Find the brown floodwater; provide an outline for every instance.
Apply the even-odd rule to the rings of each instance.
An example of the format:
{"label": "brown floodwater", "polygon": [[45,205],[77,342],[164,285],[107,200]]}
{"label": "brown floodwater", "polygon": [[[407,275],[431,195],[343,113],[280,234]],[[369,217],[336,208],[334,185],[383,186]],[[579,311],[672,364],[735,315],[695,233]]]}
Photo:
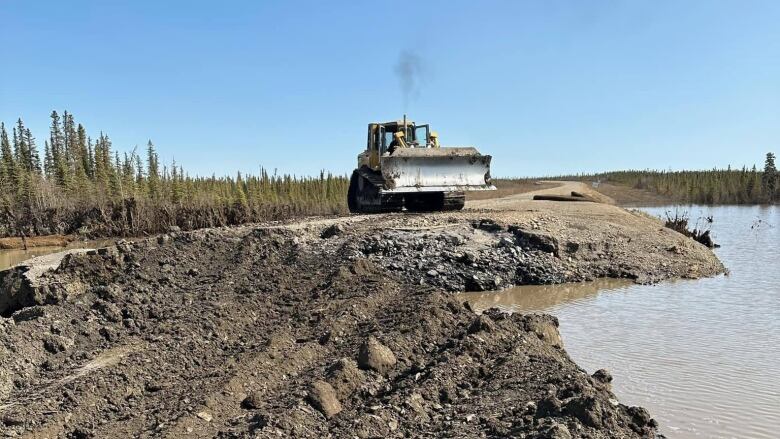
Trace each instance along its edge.
{"label": "brown floodwater", "polygon": [[33,247],[26,250],[17,249],[11,250],[0,250],[0,271],[20,263],[31,258],[58,252],[69,249],[76,248],[97,248],[112,245],[114,241],[108,240],[93,240],[91,241],[76,241],[71,243],[64,247],[60,246],[46,247]]}
{"label": "brown floodwater", "polygon": [[[659,422],[661,432],[671,438],[780,438],[780,207],[692,207],[681,208],[689,211],[694,221],[699,217],[713,216],[713,237],[723,246],[715,251],[730,271],[729,275],[707,279],[669,282],[651,286],[636,285],[612,280],[554,286],[524,286],[493,293],[467,293],[463,295],[478,310],[494,307],[516,312],[544,312],[558,316],[565,349],[577,363],[591,373],[600,368],[607,368],[614,375],[613,390],[624,404],[645,406]],[[666,208],[646,208],[649,213],[662,215]]]}

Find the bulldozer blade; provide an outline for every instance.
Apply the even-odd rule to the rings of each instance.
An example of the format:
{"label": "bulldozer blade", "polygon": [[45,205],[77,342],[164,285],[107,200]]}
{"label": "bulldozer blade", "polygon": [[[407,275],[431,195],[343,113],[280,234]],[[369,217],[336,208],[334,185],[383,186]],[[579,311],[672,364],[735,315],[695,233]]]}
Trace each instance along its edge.
{"label": "bulldozer blade", "polygon": [[495,190],[490,179],[490,169],[491,155],[482,155],[474,148],[452,147],[442,148],[405,148],[396,150],[392,155],[381,156],[381,163],[382,175],[385,180],[385,188],[381,189],[383,193],[437,192],[471,191],[476,190]]}

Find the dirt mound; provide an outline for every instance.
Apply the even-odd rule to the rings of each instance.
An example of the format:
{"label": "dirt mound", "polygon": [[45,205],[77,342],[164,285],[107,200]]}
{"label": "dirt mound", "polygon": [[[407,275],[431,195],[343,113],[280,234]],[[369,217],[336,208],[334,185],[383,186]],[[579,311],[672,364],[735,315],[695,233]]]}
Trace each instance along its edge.
{"label": "dirt mound", "polygon": [[[243,228],[174,234],[133,244],[121,243],[115,251],[71,255],[54,271],[42,275],[41,284],[59,300],[23,308],[1,322],[0,421],[5,432],[67,437],[194,436],[199,437],[334,436],[338,437],[522,435],[544,437],[591,436],[652,437],[655,423],[640,409],[618,404],[606,385],[581,371],[562,349],[556,321],[548,316],[507,315],[491,311],[478,317],[435,285],[407,282],[407,275],[387,276],[381,261],[353,253],[371,240],[368,236],[321,239],[301,231]],[[67,285],[78,281],[86,286],[80,295],[67,295]]]}
{"label": "dirt mound", "polygon": [[31,283],[28,271],[5,272],[2,296],[30,298],[8,307],[0,321],[0,431],[10,436],[23,434],[52,437],[319,437],[440,436],[477,437],[654,437],[655,423],[643,409],[621,405],[610,391],[611,376],[605,370],[589,376],[567,357],[554,317],[502,314],[494,310],[477,315],[448,292],[518,283],[550,283],[608,276],[650,280],[693,274],[714,274],[723,268],[711,254],[686,238],[655,229],[657,223],[627,214],[614,223],[585,222],[581,216],[552,218],[543,213],[476,212],[432,215],[389,215],[303,222],[282,226],[226,228],[174,233],[105,250],[69,255],[52,271],[36,271]]}

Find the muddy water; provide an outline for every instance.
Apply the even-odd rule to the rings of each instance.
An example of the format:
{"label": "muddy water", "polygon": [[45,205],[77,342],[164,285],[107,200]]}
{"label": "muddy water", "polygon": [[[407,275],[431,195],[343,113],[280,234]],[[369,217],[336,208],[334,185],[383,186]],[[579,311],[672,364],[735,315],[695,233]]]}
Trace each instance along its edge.
{"label": "muddy water", "polygon": [[0,250],[0,270],[3,270],[33,257],[54,253],[72,248],[93,248],[104,247],[113,243],[109,240],[98,240],[94,241],[80,241],[71,243],[65,247],[56,246],[54,247],[34,247],[27,250]]}
{"label": "muddy water", "polygon": [[[671,438],[780,438],[780,207],[724,207],[686,207],[694,218],[713,215],[713,236],[723,247],[715,251],[730,271],[730,275],[694,281],[680,281],[651,286],[632,285],[611,281],[574,285],[517,288],[490,294],[470,293],[466,296],[478,310],[493,306],[520,312],[546,312],[559,316],[565,348],[577,363],[590,372],[605,367],[615,376],[614,390],[623,403],[647,407],[660,424],[662,432]],[[657,215],[663,214],[664,208],[643,209]]]}

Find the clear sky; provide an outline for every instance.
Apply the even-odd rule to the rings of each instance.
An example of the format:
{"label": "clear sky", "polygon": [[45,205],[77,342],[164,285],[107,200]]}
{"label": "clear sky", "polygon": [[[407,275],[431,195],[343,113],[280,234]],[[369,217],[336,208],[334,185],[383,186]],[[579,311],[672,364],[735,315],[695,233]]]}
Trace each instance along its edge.
{"label": "clear sky", "polygon": [[[0,41],[4,54],[0,68],[0,119],[8,124],[22,117],[43,146],[51,109],[71,111],[94,137],[101,130],[109,134],[118,150],[129,150],[152,139],[166,163],[174,158],[193,174],[256,171],[259,166],[299,174],[313,174],[322,168],[344,174],[354,168],[356,155],[365,145],[367,122],[397,119],[406,111],[413,120],[430,122],[445,145],[473,145],[494,156],[494,176],[521,176],[631,168],[704,168],[760,164],[766,151],[780,152],[780,1],[573,1],[248,1],[50,1],[0,0]],[[414,74],[410,93],[404,93],[398,73],[401,60]]]}

